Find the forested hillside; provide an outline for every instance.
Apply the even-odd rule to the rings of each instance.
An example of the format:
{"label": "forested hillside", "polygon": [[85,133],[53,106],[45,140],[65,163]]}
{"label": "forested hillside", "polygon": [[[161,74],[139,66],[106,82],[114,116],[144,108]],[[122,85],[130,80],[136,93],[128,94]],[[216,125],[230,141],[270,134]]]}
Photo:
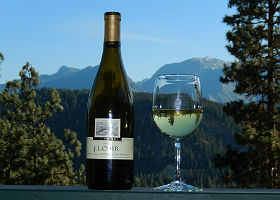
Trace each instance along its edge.
{"label": "forested hillside", "polygon": [[[204,110],[203,119],[199,128],[194,134],[188,137],[183,140],[182,157],[182,172],[184,180],[188,183],[203,187],[218,187],[222,186],[220,175],[222,172],[215,168],[213,162],[213,157],[218,153],[224,152],[227,144],[233,145],[233,133],[238,130],[232,119],[228,118],[222,111],[222,104],[204,100],[203,102]],[[172,139],[161,133],[156,127],[152,119],[152,95],[148,93],[137,93],[134,95],[135,109],[135,186],[153,186],[165,183],[171,180],[174,172],[174,149]],[[57,112],[48,122],[54,133],[61,137],[64,128],[69,128],[78,133],[78,139],[83,143],[82,156],[76,161],[76,166],[81,163],[85,162],[86,121],[86,111],[88,92],[87,90],[58,90],[61,98],[64,109],[62,112]],[[38,102],[43,103],[45,98],[49,95],[50,89],[43,88],[39,90]]]}

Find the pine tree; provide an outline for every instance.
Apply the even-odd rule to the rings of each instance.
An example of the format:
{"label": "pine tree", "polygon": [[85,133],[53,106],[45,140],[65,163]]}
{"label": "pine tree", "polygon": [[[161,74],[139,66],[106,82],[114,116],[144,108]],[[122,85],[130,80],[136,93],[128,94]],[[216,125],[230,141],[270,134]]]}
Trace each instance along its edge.
{"label": "pine tree", "polygon": [[50,117],[57,111],[64,109],[60,104],[60,98],[56,90],[52,91],[50,99],[42,107],[35,100],[37,95],[36,90],[39,83],[39,77],[34,68],[27,63],[20,72],[21,81],[15,80],[7,83],[5,89],[0,95],[0,183],[5,184],[29,184],[42,185],[46,184],[53,185],[75,185],[85,170],[83,164],[78,171],[74,171],[72,159],[76,156],[80,156],[81,144],[77,138],[76,133],[68,129],[64,129],[64,138],[60,139],[55,136],[45,122]]}
{"label": "pine tree", "polygon": [[4,57],[2,53],[0,51],[0,64],[4,59]]}
{"label": "pine tree", "polygon": [[[3,54],[0,52],[0,64],[3,62],[4,58]],[[1,74],[0,77],[1,79]],[[1,67],[0,69],[1,71]]]}
{"label": "pine tree", "polygon": [[242,146],[241,151],[228,147],[227,151],[224,156],[218,155],[215,160],[216,166],[222,168],[226,168],[227,172],[223,178],[225,182],[229,182],[240,187],[253,187],[280,188],[280,113],[280,14],[280,0],[229,0],[229,7],[237,10],[232,16],[225,16],[223,21],[232,28],[227,33],[227,38],[228,42],[227,49],[237,60],[230,65],[224,67],[224,77],[221,77],[221,82],[226,83],[233,83],[235,86],[235,92],[247,97],[247,101],[237,101],[229,103],[224,108],[225,112],[233,117],[235,121],[240,124],[243,132],[235,134],[236,143]]}

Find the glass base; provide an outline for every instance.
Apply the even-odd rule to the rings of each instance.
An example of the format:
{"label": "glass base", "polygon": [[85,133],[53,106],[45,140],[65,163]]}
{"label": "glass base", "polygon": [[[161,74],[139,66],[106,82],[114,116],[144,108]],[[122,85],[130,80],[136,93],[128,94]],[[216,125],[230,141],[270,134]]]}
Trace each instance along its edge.
{"label": "glass base", "polygon": [[156,191],[177,192],[201,192],[202,190],[201,188],[197,188],[197,187],[186,184],[182,181],[176,180],[177,181],[172,181],[172,182],[166,185],[159,186],[153,189]]}

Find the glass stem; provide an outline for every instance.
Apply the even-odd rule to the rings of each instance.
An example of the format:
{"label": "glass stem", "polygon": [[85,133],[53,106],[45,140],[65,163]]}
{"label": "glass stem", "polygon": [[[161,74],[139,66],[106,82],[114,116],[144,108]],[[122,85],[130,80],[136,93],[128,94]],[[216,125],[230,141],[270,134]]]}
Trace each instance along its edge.
{"label": "glass stem", "polygon": [[175,168],[176,166],[175,171],[175,173],[173,181],[181,181],[180,170],[181,154],[181,143],[180,138],[176,138],[174,143],[175,145]]}

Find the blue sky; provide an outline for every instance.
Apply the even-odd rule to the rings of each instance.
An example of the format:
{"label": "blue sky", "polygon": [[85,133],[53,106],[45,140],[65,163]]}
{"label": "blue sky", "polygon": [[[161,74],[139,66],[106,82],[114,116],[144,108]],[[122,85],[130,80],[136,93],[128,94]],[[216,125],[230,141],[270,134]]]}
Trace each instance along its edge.
{"label": "blue sky", "polygon": [[224,15],[229,14],[233,11],[227,8],[227,0],[144,0],[138,1],[126,0],[10,0],[0,0],[0,51],[5,57],[5,61],[1,64],[0,79],[1,83],[17,78],[21,67],[28,61],[41,74],[53,74],[63,65],[82,69],[88,66],[94,66],[99,64],[101,58],[103,46],[104,18],[104,11],[120,11],[122,16],[121,26],[122,56],[126,72],[135,82],[149,77],[165,64],[180,62],[195,57],[203,57],[208,56],[229,61],[234,59],[227,51],[225,47],[227,43],[225,37],[226,31],[230,28],[221,22]]}

